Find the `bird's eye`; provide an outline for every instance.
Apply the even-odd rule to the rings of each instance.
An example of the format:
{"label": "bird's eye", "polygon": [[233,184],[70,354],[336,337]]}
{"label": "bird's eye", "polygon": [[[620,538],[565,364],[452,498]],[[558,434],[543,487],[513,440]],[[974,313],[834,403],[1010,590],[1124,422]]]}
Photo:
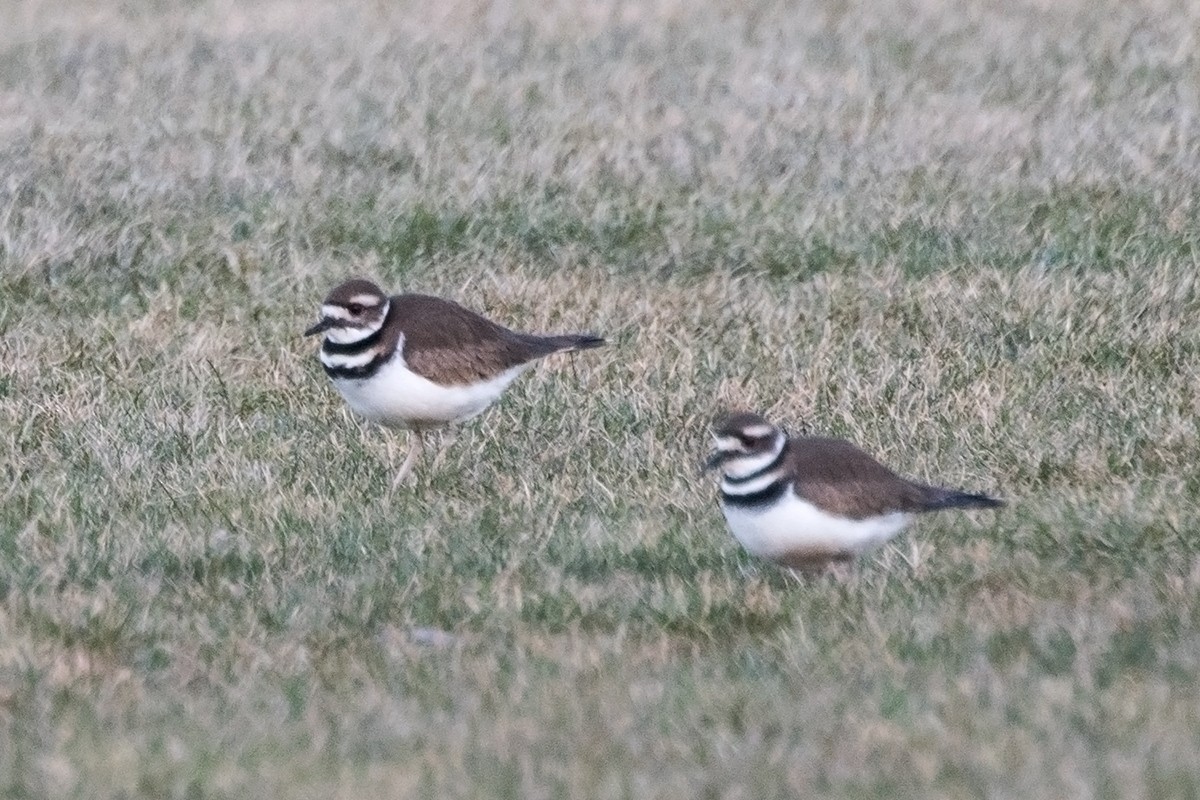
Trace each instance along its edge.
{"label": "bird's eye", "polygon": [[737,437],[743,446],[748,448],[753,446],[757,440],[756,438],[746,434],[739,433]]}
{"label": "bird's eye", "polygon": [[362,314],[364,308],[361,304],[355,303],[349,303],[346,307],[349,312],[354,315]]}

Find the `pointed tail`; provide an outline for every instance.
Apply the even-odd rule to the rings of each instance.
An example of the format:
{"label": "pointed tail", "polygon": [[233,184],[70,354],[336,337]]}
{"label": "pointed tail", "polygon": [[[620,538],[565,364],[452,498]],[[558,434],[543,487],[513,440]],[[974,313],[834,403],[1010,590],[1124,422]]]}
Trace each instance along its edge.
{"label": "pointed tail", "polygon": [[547,346],[547,353],[556,352],[568,352],[595,348],[607,344],[604,338],[588,334],[575,334],[573,335],[563,335],[540,337]]}
{"label": "pointed tail", "polygon": [[922,510],[927,511],[932,511],[955,508],[974,509],[999,508],[1005,505],[1005,501],[983,494],[969,493],[953,490],[932,488]]}

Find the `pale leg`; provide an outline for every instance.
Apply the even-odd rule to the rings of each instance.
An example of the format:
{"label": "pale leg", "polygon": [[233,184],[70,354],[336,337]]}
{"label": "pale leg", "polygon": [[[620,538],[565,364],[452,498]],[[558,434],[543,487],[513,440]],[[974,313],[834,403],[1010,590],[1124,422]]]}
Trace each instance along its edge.
{"label": "pale leg", "polygon": [[847,583],[850,579],[854,572],[854,566],[853,559],[849,558],[832,559],[825,567],[823,574],[830,576],[838,583],[843,584]]}
{"label": "pale leg", "polygon": [[[436,434],[439,438],[435,444],[435,454],[432,462],[431,469],[436,470],[440,469],[444,461],[446,455],[454,445],[458,436],[457,429],[442,429]],[[450,437],[450,442],[446,441],[447,437]]]}
{"label": "pale leg", "polygon": [[395,478],[392,485],[393,490],[403,483],[409,476],[414,466],[420,457],[424,448],[422,431],[413,429],[411,432],[412,443],[408,453]]}
{"label": "pale leg", "polygon": [[799,582],[805,583],[824,576],[830,576],[838,583],[846,583],[854,573],[854,560],[852,556],[838,556],[815,558],[807,561],[797,560],[783,564],[788,574]]}

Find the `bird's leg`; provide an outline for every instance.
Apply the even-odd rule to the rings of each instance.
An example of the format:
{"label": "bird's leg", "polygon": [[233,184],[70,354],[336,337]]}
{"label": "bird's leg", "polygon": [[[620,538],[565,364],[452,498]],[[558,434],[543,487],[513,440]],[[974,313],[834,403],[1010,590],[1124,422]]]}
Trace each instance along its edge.
{"label": "bird's leg", "polygon": [[408,454],[396,475],[391,488],[394,490],[408,478],[413,468],[424,450],[423,433],[420,429],[414,429],[410,432],[412,441]]}
{"label": "bird's leg", "polygon": [[794,558],[779,562],[785,567],[787,574],[800,583],[807,583],[826,576],[830,576],[838,583],[845,583],[853,573],[853,556],[837,554],[835,555],[823,555]]}
{"label": "bird's leg", "polygon": [[[447,452],[449,452],[458,438],[458,430],[455,426],[450,428],[440,428],[436,433],[437,438],[435,441],[435,454],[433,458],[431,469],[440,470],[444,462]],[[450,441],[446,442],[449,436]]]}
{"label": "bird's leg", "polygon": [[850,557],[839,557],[830,560],[824,567],[824,574],[832,577],[836,583],[844,584],[848,582],[854,571],[853,566],[853,559]]}

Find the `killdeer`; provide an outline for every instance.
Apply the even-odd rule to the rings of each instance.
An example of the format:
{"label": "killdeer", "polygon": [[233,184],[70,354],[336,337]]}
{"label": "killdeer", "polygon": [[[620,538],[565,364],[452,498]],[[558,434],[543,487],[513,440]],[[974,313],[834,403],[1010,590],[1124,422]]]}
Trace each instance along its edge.
{"label": "killdeer", "polygon": [[324,334],[319,359],[334,385],[355,413],[384,426],[411,429],[416,439],[396,477],[394,487],[407,477],[423,449],[422,431],[465,420],[484,412],[532,362],[550,354],[599,347],[605,339],[587,334],[542,336],[513,332],[450,300],[419,294],[405,294],[389,297],[370,280],[352,279],[334,288],[321,304],[319,321],[305,331],[304,336]]}
{"label": "killdeer", "polygon": [[897,534],[910,522],[914,514],[952,508],[997,508],[1004,502],[988,496],[932,486],[902,478],[850,442],[833,438],[793,437],[755,413],[740,412],[729,415],[714,428],[715,447],[706,464],[706,470],[719,467],[722,474],[720,504],[731,532],[748,551],[792,569],[810,571],[847,560]]}

